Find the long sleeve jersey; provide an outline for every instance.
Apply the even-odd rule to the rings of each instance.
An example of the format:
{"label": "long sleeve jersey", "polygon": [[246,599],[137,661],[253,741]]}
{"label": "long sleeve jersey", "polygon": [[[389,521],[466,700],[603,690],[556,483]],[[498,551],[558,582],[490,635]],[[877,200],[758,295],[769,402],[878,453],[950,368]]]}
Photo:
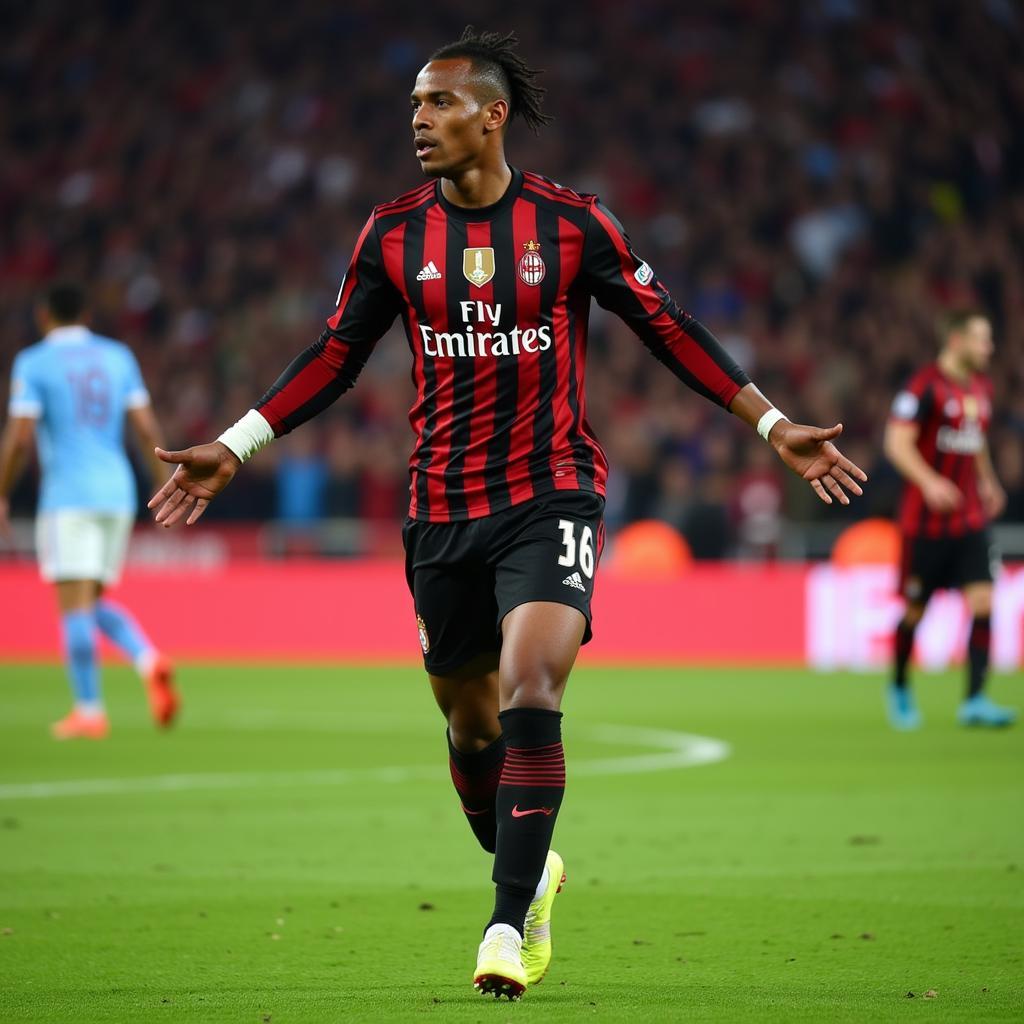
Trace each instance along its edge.
{"label": "long sleeve jersey", "polygon": [[352,386],[379,338],[401,316],[411,351],[416,394],[409,418],[416,439],[410,461],[410,517],[441,523],[481,517],[557,489],[604,493],[608,461],[586,417],[584,379],[590,298],[622,318],[655,356],[693,390],[726,407],[749,378],[700,323],[678,308],[649,265],[635,254],[621,225],[595,196],[577,193],[536,174],[514,170],[507,193],[491,207],[471,209],[449,203],[435,180],[375,209],[360,234],[335,309],[320,339],[298,356],[256,406],[278,436],[317,414]]}

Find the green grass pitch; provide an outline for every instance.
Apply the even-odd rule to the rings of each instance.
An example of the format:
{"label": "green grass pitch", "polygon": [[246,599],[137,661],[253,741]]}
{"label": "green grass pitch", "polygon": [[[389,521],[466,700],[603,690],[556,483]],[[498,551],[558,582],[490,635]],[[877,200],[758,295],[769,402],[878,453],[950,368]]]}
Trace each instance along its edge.
{"label": "green grass pitch", "polygon": [[[569,783],[555,838],[570,878],[554,909],[555,958],[549,976],[517,1005],[484,1001],[470,986],[476,944],[490,908],[489,861],[473,842],[446,776],[443,728],[420,672],[410,667],[185,665],[180,674],[186,704],[181,726],[165,736],[151,729],[137,681],[124,667],[105,671],[114,732],[106,743],[55,744],[45,730],[68,700],[61,668],[0,665],[0,1021],[94,1022],[579,1021],[987,1021],[1024,1019],[1024,727],[988,734],[953,725],[960,673],[918,679],[926,726],[919,734],[896,735],[883,724],[878,679],[777,670],[579,668],[568,688],[565,725]],[[673,733],[695,734],[729,744],[724,761],[669,768]],[[1024,704],[1020,678],[995,680],[994,697]],[[683,736],[675,753],[711,749]]]}

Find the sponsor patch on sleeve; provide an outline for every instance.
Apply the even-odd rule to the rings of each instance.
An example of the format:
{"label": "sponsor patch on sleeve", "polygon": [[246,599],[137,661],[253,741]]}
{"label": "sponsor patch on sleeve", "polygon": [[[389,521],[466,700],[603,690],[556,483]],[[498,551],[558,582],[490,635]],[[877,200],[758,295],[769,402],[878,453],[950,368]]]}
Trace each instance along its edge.
{"label": "sponsor patch on sleeve", "polygon": [[919,408],[919,398],[910,391],[901,391],[895,398],[892,405],[892,415],[896,418],[910,420],[916,416]]}
{"label": "sponsor patch on sleeve", "polygon": [[635,271],[634,276],[638,283],[644,286],[648,285],[654,277],[654,272],[648,263],[644,260]]}

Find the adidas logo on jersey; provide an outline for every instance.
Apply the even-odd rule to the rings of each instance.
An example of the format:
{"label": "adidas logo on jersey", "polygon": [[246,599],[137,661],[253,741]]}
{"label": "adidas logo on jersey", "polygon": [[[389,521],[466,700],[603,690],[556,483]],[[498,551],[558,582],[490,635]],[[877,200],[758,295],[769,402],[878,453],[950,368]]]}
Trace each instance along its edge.
{"label": "adidas logo on jersey", "polygon": [[441,279],[443,275],[438,269],[432,259],[428,264],[423,267],[416,277],[418,281],[436,280]]}
{"label": "adidas logo on jersey", "polygon": [[586,588],[582,580],[581,574],[577,571],[565,578],[562,582],[565,585],[584,592]]}

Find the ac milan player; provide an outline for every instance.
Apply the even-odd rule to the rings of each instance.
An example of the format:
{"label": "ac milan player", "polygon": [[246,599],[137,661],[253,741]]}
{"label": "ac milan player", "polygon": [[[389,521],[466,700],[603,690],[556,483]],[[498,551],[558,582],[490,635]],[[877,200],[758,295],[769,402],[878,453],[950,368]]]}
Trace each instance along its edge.
{"label": "ac milan player", "polygon": [[607,461],[586,418],[583,379],[590,298],[624,318],[657,359],[693,389],[760,430],[786,464],[810,483],[822,501],[847,503],[866,475],[833,447],[842,426],[823,429],[791,423],[772,407],[704,327],[677,307],[646,262],[636,255],[616,218],[596,199],[508,166],[503,148],[506,129],[516,115],[535,131],[547,122],[535,73],[515,51],[515,36],[466,31],[459,41],[436,51],[418,75],[411,98],[415,154],[429,182],[374,210],[360,235],[333,314],[319,340],[297,357],[255,407],[216,442],[160,456],[180,467],[150,502],[159,523],[194,522],[252,452],[321,411],[352,385],[377,340],[400,315],[410,343],[417,393],[409,418],[416,438],[411,460],[411,505],[403,536],[418,633],[435,698],[446,718],[451,774],[469,824],[484,849],[494,853],[495,906],[479,950],[474,982],[482,992],[515,998],[543,977],[551,957],[550,906],[563,878],[562,861],[549,847],[566,780],[558,708],[580,644],[589,640],[592,582],[600,550]]}
{"label": "ac milan player", "polygon": [[895,676],[887,691],[887,709],[891,724],[902,731],[918,728],[922,720],[908,685],[907,670],[916,628],[935,589],[961,588],[972,620],[968,643],[968,682],[966,696],[957,713],[961,724],[1001,727],[1013,723],[1015,711],[996,705],[983,693],[989,660],[994,553],[987,523],[1004,509],[1006,498],[993,469],[985,437],[992,414],[990,381],[984,375],[993,351],[991,323],[983,314],[971,310],[948,313],[941,326],[942,348],[936,361],[918,372],[894,400],[884,442],[886,455],[907,481],[899,517],[903,540],[900,586],[907,608],[895,631]]}

